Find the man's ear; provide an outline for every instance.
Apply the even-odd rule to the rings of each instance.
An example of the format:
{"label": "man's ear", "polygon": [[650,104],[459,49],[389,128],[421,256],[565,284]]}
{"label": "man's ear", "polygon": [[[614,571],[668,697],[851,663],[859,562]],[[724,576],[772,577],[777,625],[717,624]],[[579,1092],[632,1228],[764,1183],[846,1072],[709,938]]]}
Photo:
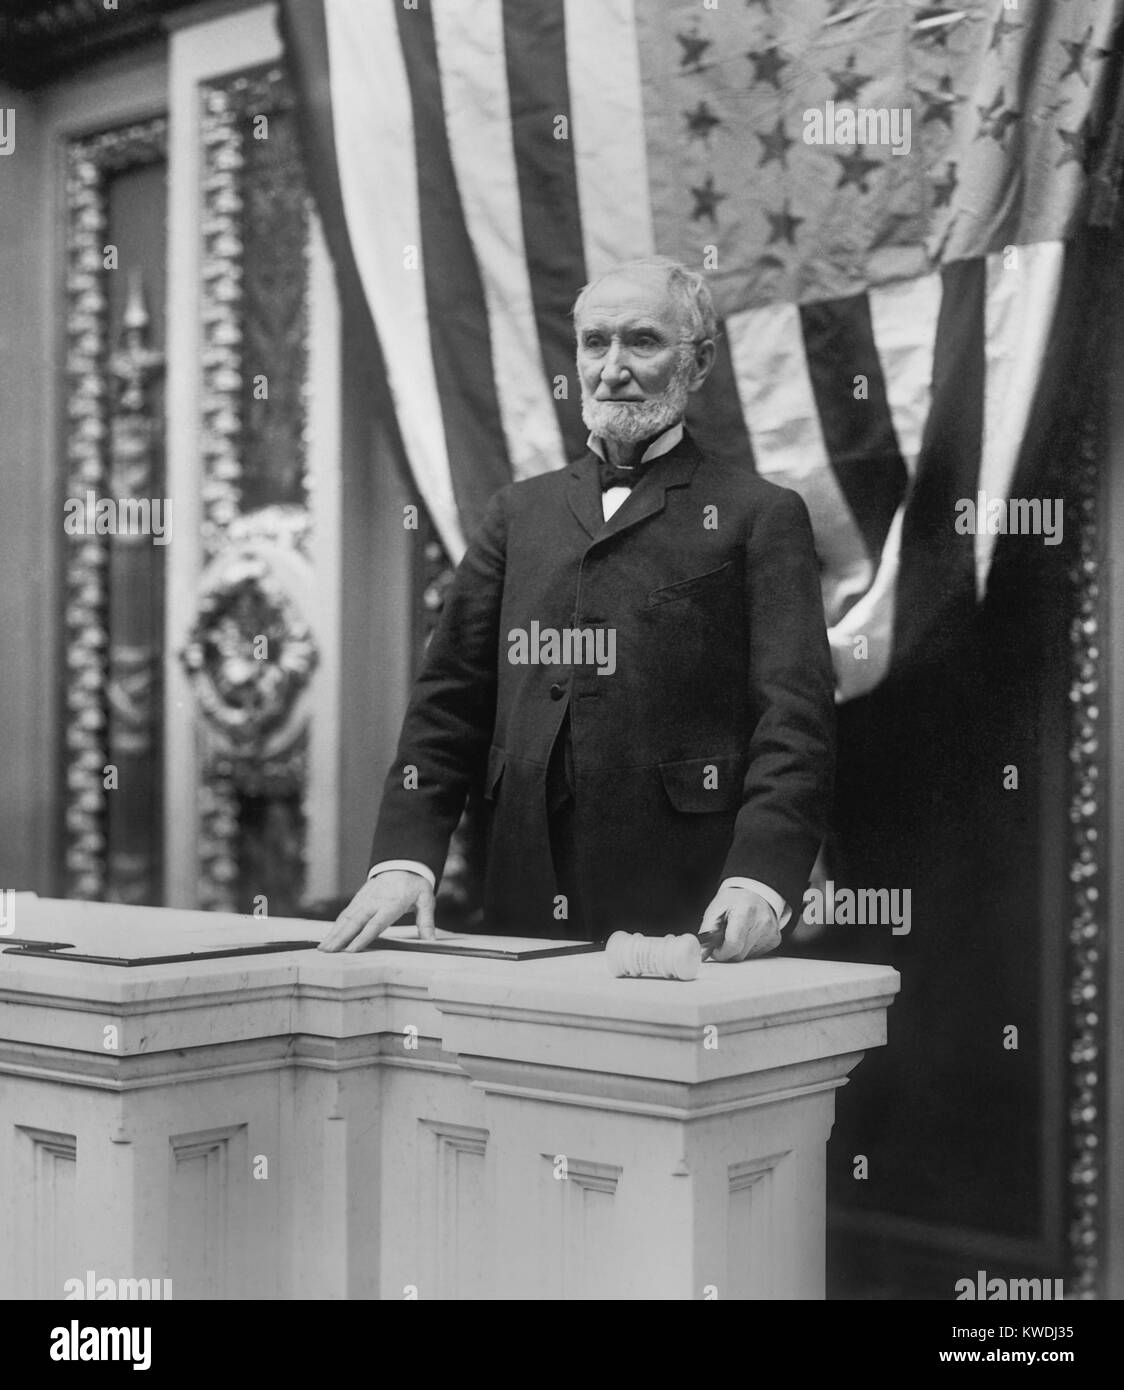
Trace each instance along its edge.
{"label": "man's ear", "polygon": [[716,356],[716,345],[714,339],[706,339],[695,345],[694,356],[694,372],[688,384],[688,390],[692,392],[699,390],[712,370]]}

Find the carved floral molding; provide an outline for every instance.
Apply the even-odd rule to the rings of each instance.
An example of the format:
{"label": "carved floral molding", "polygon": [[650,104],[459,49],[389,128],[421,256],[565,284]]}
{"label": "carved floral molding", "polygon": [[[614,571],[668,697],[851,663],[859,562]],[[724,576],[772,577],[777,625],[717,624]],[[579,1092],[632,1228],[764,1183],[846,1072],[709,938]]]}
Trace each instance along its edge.
{"label": "carved floral molding", "polygon": [[[165,160],[168,122],[160,116],[69,142],[66,154],[65,222],[66,226],[65,497],[108,492],[121,472],[146,466],[144,435],[151,422],[143,382],[155,364],[143,340],[132,340],[128,324],[122,351],[110,360],[109,307],[104,259],[108,230],[108,182],[113,173]],[[113,891],[107,831],[108,805],[104,776],[111,757],[111,639],[109,609],[110,536],[88,535],[69,538],[64,551],[66,748],[64,860],[68,896],[101,900]],[[118,707],[129,714],[152,681],[146,654],[142,652],[120,683]],[[134,862],[128,875],[135,888],[152,866]],[[113,375],[119,377],[122,387],[115,420],[113,405]]]}
{"label": "carved floral molding", "polygon": [[[201,92],[200,365],[199,431],[202,573],[194,620],[179,658],[191,678],[199,717],[199,897],[201,907],[244,911],[246,864],[297,863],[294,893],[303,879],[308,778],[307,688],[319,659],[310,617],[314,577],[307,558],[311,522],[307,438],[307,199],[293,132],[278,119],[293,103],[283,68],[271,66],[203,85]],[[268,811],[251,829],[241,812],[247,796],[266,799]],[[260,403],[251,388],[258,380],[267,382],[268,404]],[[265,120],[268,139],[256,145],[253,126]]]}

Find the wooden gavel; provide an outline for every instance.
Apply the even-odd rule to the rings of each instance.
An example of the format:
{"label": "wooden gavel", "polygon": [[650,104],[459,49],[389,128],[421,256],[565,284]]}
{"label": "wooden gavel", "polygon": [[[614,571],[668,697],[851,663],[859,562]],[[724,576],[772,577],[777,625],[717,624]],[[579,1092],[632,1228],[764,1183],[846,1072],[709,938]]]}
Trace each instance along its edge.
{"label": "wooden gavel", "polygon": [[607,939],[605,957],[611,974],[617,977],[652,977],[688,981],[697,978],[701,967],[703,948],[720,944],[724,937],[724,928],[700,934],[687,934],[653,937],[622,931],[615,932]]}

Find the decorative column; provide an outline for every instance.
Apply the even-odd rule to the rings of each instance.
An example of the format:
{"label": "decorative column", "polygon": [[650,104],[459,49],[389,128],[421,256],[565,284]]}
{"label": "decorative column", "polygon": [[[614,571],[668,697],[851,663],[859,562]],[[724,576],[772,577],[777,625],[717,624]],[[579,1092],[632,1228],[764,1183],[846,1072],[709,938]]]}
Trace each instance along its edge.
{"label": "decorative column", "polygon": [[[160,772],[162,766],[158,696],[163,644],[163,551],[152,536],[121,527],[109,539],[108,751],[118,784],[108,800],[108,897],[112,900],[135,904],[159,901],[161,893]],[[121,340],[109,366],[116,393],[110,436],[110,486],[113,499],[157,499],[162,494],[161,421],[151,396],[154,379],[163,371],[164,353],[149,346],[149,320],[139,275],[133,273],[123,318]],[[164,525],[175,524],[165,513]]]}
{"label": "decorative column", "polygon": [[314,629],[315,579],[310,558],[311,510],[307,440],[309,211],[287,80],[281,66],[271,65],[203,83],[199,132],[201,161],[199,358],[201,371],[197,426],[200,444],[201,562],[194,617],[178,656],[194,690],[198,719],[195,741],[198,812],[197,902],[205,909],[251,911],[267,903],[269,913],[292,913],[303,896],[307,823],[309,682],[320,658]]}
{"label": "decorative column", "polygon": [[[125,329],[124,358],[115,362],[126,374],[115,418],[109,346],[109,303],[104,262],[108,223],[108,185],[112,174],[165,160],[168,124],[163,116],[72,141],[67,152],[66,215],[67,224],[65,497],[83,502],[90,492],[101,497],[122,472],[131,475],[140,467],[152,477],[156,431],[143,385],[155,364],[147,357],[150,349],[135,338],[140,326]],[[110,596],[110,536],[93,533],[67,537],[65,552],[66,633],[65,866],[67,892],[75,898],[100,899],[119,891],[126,898],[149,889],[151,869],[146,845],[144,863],[129,861],[130,842],[117,814],[138,788],[118,785],[112,828],[105,780],[113,739],[120,754],[127,724],[135,732],[147,717],[142,710],[128,708],[140,693],[139,676],[148,658],[126,653],[130,636],[111,627],[125,616]],[[159,634],[148,628],[144,646],[159,645]]]}
{"label": "decorative column", "polygon": [[[1067,1089],[1069,1105],[1067,1189],[1069,1212],[1067,1233],[1075,1296],[1086,1300],[1100,1296],[1103,1277],[1102,1256],[1105,1185],[1105,1014],[1107,1010],[1107,944],[1101,886],[1104,875],[1104,761],[1101,722],[1102,687],[1100,557],[1102,543],[1098,525],[1098,465],[1101,437],[1092,403],[1079,426],[1073,504],[1079,541],[1070,577],[1073,608],[1070,626],[1071,677],[1070,698],[1070,889]],[[1092,379],[1108,383],[1103,373],[1093,370]]]}

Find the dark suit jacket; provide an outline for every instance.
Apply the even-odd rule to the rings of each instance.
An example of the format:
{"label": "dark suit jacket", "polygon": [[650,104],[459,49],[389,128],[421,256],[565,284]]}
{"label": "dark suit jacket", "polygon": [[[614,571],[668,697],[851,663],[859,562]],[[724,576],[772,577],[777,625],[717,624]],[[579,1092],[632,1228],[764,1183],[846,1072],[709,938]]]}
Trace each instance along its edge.
{"label": "dark suit jacket", "polygon": [[[603,521],[596,457],[591,453],[563,470],[505,486],[497,492],[457,571],[423,662],[381,803],[371,862],[402,857],[424,862],[440,877],[450,839],[473,781],[482,786],[488,810],[485,931],[559,937],[544,776],[560,724],[569,710],[576,789],[576,858],[588,926],[598,936],[623,925],[635,930],[693,930],[722,878],[735,875],[756,878],[776,889],[797,912],[824,831],[834,770],[834,685],[811,528],[799,495],[706,455],[687,434],[674,450],[654,462],[610,521]],[[616,671],[600,676],[595,665],[512,664],[510,633],[610,626],[616,635]]]}

